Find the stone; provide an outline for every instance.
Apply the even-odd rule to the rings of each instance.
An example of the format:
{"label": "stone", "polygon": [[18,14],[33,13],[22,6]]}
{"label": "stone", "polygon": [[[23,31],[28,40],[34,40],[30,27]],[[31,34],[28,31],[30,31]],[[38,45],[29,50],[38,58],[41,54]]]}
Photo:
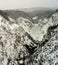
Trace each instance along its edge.
{"label": "stone", "polygon": [[21,17],[17,18],[17,20],[15,20],[11,18],[8,18],[11,20],[9,21],[2,16],[0,16],[0,65],[57,65],[58,63],[58,13],[53,14],[50,18],[46,18],[42,20],[39,21],[38,24],[35,24],[33,23],[29,20],[25,18]]}

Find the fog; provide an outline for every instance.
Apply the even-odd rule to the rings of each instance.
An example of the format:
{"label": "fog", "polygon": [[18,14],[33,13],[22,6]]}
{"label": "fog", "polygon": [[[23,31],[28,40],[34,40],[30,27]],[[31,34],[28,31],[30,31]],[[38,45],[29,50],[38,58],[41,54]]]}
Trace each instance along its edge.
{"label": "fog", "polygon": [[57,7],[58,9],[58,0],[0,0],[0,9],[13,9],[26,8],[39,7]]}

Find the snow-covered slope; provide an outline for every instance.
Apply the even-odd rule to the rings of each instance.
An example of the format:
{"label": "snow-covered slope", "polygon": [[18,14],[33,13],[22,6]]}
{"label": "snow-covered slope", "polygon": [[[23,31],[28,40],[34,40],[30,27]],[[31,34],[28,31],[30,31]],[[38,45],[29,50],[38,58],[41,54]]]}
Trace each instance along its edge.
{"label": "snow-covered slope", "polygon": [[[54,46],[55,47],[57,43],[58,46],[58,41],[56,40],[54,40],[58,38],[58,37],[57,36],[58,36],[57,32],[58,34],[58,31],[55,32],[54,29],[57,30],[56,29],[58,30],[57,26],[58,24],[58,13],[53,14],[50,18],[46,18],[42,20],[42,19],[40,20],[38,24],[33,24],[32,22],[25,18],[21,17],[17,18],[17,20],[11,19],[13,18],[8,17],[9,19],[9,21],[2,16],[0,16],[0,65],[30,65],[30,61],[33,59],[34,59],[31,63],[32,65],[36,65],[34,60],[36,59],[33,57],[35,53],[36,56],[35,57],[37,56],[37,60],[35,61],[37,61],[37,65],[41,65],[40,64],[40,61],[41,61],[41,64],[44,65],[49,65],[49,58],[50,60],[53,59],[53,61],[51,61],[51,65],[54,65],[55,64],[54,61],[56,62],[57,61],[57,57],[53,57],[56,55],[54,54],[58,54],[58,49],[56,46],[57,49],[55,49],[57,51],[53,51],[52,54],[50,54],[50,51],[51,49],[54,50]],[[40,53],[39,51],[37,52],[36,50],[40,50]],[[42,61],[41,60],[43,59],[45,60]],[[50,27],[52,27],[52,28],[51,30]],[[53,29],[53,27],[54,27],[56,28]],[[57,37],[57,38],[55,38],[55,36]],[[50,44],[50,46],[47,45]],[[48,34],[49,32],[49,36]],[[46,41],[47,39],[47,43]],[[46,49],[47,47],[47,51]],[[39,61],[39,64],[38,63]]]}
{"label": "snow-covered slope", "polygon": [[[24,64],[24,60],[26,62],[28,62],[23,59],[26,58],[31,54],[29,53],[32,53],[34,51],[30,52],[29,49],[31,49],[31,51],[33,47],[34,49],[37,45],[29,38],[31,37],[22,27],[15,23],[17,22],[13,19],[9,17],[10,21],[9,21],[3,17],[1,15],[0,17],[0,65],[14,65],[12,64],[16,65],[20,64]],[[30,47],[31,48],[29,48],[29,47]]]}
{"label": "snow-covered slope", "polygon": [[34,40],[42,41],[44,36],[46,36],[48,28],[51,26],[53,26],[58,25],[58,13],[54,14],[53,13],[52,17],[48,18],[50,19],[46,18],[42,20],[37,24],[30,23],[32,22],[26,19],[21,17],[20,19],[19,17],[17,21],[20,26],[28,33],[32,36]]}

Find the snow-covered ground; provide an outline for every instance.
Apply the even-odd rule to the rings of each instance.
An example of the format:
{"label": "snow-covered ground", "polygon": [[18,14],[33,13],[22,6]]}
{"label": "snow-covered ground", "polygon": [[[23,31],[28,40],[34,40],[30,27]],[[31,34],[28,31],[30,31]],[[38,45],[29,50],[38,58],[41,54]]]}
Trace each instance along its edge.
{"label": "snow-covered ground", "polygon": [[[51,27],[56,26],[57,28],[58,22],[58,13],[56,13],[54,14],[49,18],[46,18],[42,20],[39,20],[41,21],[37,24],[34,24],[29,20],[25,18],[22,17],[18,18],[16,19],[18,20],[15,20],[9,17],[10,21],[6,20],[4,17],[0,16],[0,65],[22,65],[20,64],[25,65],[23,64],[28,65],[28,61],[32,60],[30,59],[32,55],[32,54],[35,53],[35,51],[34,53],[33,51],[36,49],[34,48],[41,49],[36,47],[40,44],[39,43],[37,44],[36,45],[36,41],[41,42],[44,42],[49,35],[48,34],[49,30],[48,32],[49,27],[53,26]],[[55,57],[54,59],[55,54],[57,54],[58,56],[58,51],[57,49],[58,49],[58,47],[56,50],[55,48],[56,51],[52,51],[54,52],[51,54],[50,53],[51,48],[53,50],[54,50],[54,46],[55,47],[58,42],[58,41],[56,40],[56,43],[55,41],[55,35],[57,38],[56,38],[57,39],[58,39],[58,37],[56,36],[58,36],[58,34],[55,33],[57,32],[58,32],[57,30],[56,32],[54,32],[53,36],[54,35],[53,37],[51,34],[50,40],[48,40],[47,44],[42,47],[41,50],[40,54],[39,51],[38,51],[37,65],[40,65],[40,64],[38,64],[38,62],[40,63],[40,60],[41,62],[42,65],[50,65],[49,62],[49,60],[53,59],[53,61],[51,61],[51,65],[55,65],[55,64],[57,61],[58,57]],[[46,46],[49,44],[51,45],[52,43],[53,47],[52,45],[50,50],[50,47]],[[31,65],[36,65],[34,60],[34,64]],[[32,53],[31,55],[31,51],[32,51],[33,53]],[[38,59],[40,58],[42,57],[42,59]],[[41,61],[43,59],[45,60]],[[43,44],[45,43],[41,43]],[[46,49],[47,47],[47,51]],[[57,29],[58,31],[58,28]]]}
{"label": "snow-covered ground", "polygon": [[[20,26],[28,33],[32,36],[34,40],[42,41],[44,36],[47,34],[47,31],[50,26],[58,25],[58,15],[57,17],[58,13],[53,15],[52,16],[52,17],[48,19],[46,18],[41,21],[37,24],[30,23],[32,22],[26,19],[21,17],[20,19],[19,17],[17,21]],[[56,21],[53,20],[54,18],[55,20]]]}

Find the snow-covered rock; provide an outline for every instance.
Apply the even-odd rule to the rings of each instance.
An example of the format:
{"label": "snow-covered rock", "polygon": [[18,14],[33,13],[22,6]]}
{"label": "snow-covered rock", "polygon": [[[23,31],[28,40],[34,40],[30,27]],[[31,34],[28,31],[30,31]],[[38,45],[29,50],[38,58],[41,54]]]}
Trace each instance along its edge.
{"label": "snow-covered rock", "polygon": [[53,13],[52,17],[48,18],[50,19],[46,18],[42,20],[37,24],[30,23],[32,22],[27,19],[20,17],[22,18],[18,18],[17,23],[28,33],[29,33],[34,40],[42,41],[45,35],[46,36],[47,35],[47,31],[50,26],[53,26],[58,25],[58,13],[54,14]]}
{"label": "snow-covered rock", "polygon": [[[27,23],[29,23],[30,21],[27,22],[24,22],[27,21],[26,19],[23,18],[21,18],[21,21],[23,21],[19,24],[27,33],[30,34],[31,36],[35,40],[41,41],[43,42],[41,47],[41,46],[37,48],[37,51],[31,57],[28,64],[25,65],[58,65],[58,41],[57,41],[58,40],[58,28],[57,27],[58,26],[58,13],[53,14],[50,18],[46,18],[42,20],[38,24],[32,24],[31,28],[29,27],[30,24],[28,26]],[[49,39],[46,41],[47,37],[49,37]],[[48,35],[48,33],[50,34]],[[19,20],[18,21],[19,22]],[[50,27],[52,27],[50,28]],[[49,30],[51,30],[49,31]],[[44,44],[46,44],[44,45]],[[24,25],[25,24],[25,25]],[[26,27],[25,26],[26,26]],[[50,36],[50,37],[49,36]],[[32,58],[32,59],[31,59]]]}
{"label": "snow-covered rock", "polygon": [[[20,64],[24,64],[24,60],[25,62],[24,58],[28,57],[30,55],[30,51],[28,50],[27,46],[31,48],[28,49],[31,49],[37,46],[29,37],[32,37],[27,33],[26,32],[22,27],[20,27],[17,23],[16,25],[16,21],[12,19],[9,21],[4,18],[5,17],[0,16],[0,65],[14,65],[12,64],[16,65]],[[14,22],[13,23],[13,21],[14,21]],[[32,52],[33,52],[33,51],[32,50]]]}
{"label": "snow-covered rock", "polygon": [[[24,48],[20,41],[20,38],[19,33],[20,29],[18,28],[20,28],[17,24],[13,23],[12,24],[8,23],[11,21],[8,21],[2,17],[0,17],[0,46],[1,44],[0,49],[1,49],[0,54],[0,60],[1,64],[0,65],[7,65],[9,62],[10,59],[11,63],[11,64],[15,64],[16,65],[15,62],[16,64],[15,60],[16,61],[15,59],[17,59],[20,53],[21,52],[25,53],[25,55],[29,53],[26,53],[27,49],[26,51],[25,46]],[[8,59],[9,59],[9,60],[8,61]]]}
{"label": "snow-covered rock", "polygon": [[[53,14],[50,18],[46,18],[42,20],[39,20],[41,21],[37,24],[34,24],[29,20],[25,18],[22,17],[18,18],[16,19],[18,20],[11,19],[13,18],[8,17],[9,19],[9,21],[4,18],[5,17],[0,16],[0,65],[51,65],[49,64],[54,65],[56,64],[54,63],[58,63],[57,60],[58,62],[58,56],[57,58],[58,54],[58,40],[57,42],[58,38],[58,27],[57,29],[58,21],[58,13]],[[53,27],[55,26],[55,28],[53,30],[48,28]],[[48,38],[49,38],[48,41],[47,38]],[[49,33],[50,35],[47,34]],[[46,39],[47,41],[46,43]],[[34,56],[35,54],[35,58]],[[37,60],[36,58],[37,56]],[[52,62],[51,60],[52,58]],[[31,64],[30,63],[31,61]]]}
{"label": "snow-covered rock", "polygon": [[[50,40],[47,42],[46,43],[43,47],[42,45],[42,48],[38,48],[38,49],[34,54],[33,56],[32,54],[33,62],[32,60],[31,65],[58,65],[58,27],[54,29],[53,32],[51,30],[52,34]],[[43,42],[43,44],[44,44],[44,43]]]}

